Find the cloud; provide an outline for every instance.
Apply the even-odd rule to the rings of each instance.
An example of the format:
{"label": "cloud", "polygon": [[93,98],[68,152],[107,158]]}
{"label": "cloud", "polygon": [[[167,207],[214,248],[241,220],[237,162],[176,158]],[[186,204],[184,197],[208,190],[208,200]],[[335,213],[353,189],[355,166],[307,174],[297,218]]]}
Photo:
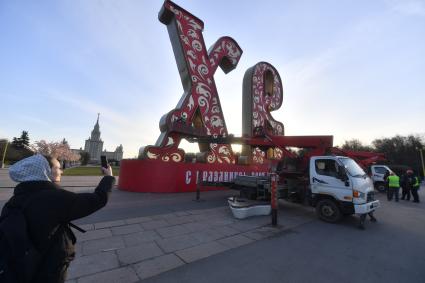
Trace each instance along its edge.
{"label": "cloud", "polygon": [[425,1],[417,0],[392,0],[387,2],[390,5],[391,9],[402,14],[409,15],[421,16],[425,16]]}

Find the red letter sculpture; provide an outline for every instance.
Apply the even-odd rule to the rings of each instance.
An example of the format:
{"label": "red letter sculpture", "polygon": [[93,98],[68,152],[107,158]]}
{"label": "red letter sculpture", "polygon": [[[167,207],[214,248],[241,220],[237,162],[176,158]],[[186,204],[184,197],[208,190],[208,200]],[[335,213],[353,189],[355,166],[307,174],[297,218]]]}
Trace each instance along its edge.
{"label": "red letter sculpture", "polygon": [[[154,146],[146,147],[143,154],[145,158],[179,162],[184,161],[184,151],[178,148],[181,138],[192,136],[199,137],[226,137],[228,134],[213,75],[219,65],[226,74],[235,68],[243,52],[236,42],[231,37],[221,37],[207,52],[202,33],[204,22],[170,1],[165,2],[159,14],[159,20],[167,26],[170,38],[183,85],[184,92],[176,108],[163,116],[160,122],[161,135]],[[235,158],[230,144],[199,144],[201,152],[205,153],[206,163],[224,163],[235,164]]]}
{"label": "red letter sculpture", "polygon": [[[282,123],[274,120],[269,112],[277,110],[281,107],[283,98],[282,83],[279,74],[275,68],[270,64],[265,62],[260,62],[255,65],[246,71],[243,82],[243,108],[242,115],[243,125],[242,132],[244,137],[259,137],[284,136],[284,127]],[[243,155],[252,156],[253,163],[263,163],[265,154],[261,149],[257,148],[254,149],[250,146],[244,146],[243,151]],[[280,159],[282,155],[282,151],[278,148],[274,148],[274,152],[275,158]]]}

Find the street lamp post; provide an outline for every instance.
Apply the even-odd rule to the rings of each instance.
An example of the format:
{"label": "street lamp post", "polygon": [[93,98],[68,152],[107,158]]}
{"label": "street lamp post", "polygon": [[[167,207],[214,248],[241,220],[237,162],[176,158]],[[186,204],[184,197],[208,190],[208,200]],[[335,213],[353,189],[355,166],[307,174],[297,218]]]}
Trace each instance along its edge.
{"label": "street lamp post", "polygon": [[3,152],[1,161],[0,166],[0,168],[4,168],[5,159],[8,145],[8,140],[6,139],[4,140],[0,140],[0,141],[4,141],[5,143],[4,149]]}
{"label": "street lamp post", "polygon": [[423,174],[424,179],[425,177],[425,170],[424,161],[423,154],[423,150],[424,149],[420,148],[419,149],[421,159]]}

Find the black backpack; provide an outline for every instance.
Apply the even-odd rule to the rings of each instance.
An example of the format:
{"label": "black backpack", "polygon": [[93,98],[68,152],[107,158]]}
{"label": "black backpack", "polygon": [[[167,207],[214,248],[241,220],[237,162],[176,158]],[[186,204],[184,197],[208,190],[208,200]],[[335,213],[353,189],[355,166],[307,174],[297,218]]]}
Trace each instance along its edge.
{"label": "black backpack", "polygon": [[19,282],[30,282],[35,275],[38,267],[42,259],[42,253],[35,248],[29,236],[27,228],[27,222],[23,211],[31,200],[28,198],[21,204],[16,200],[7,204],[7,209],[0,219],[0,283],[7,283],[11,282],[15,283]]}
{"label": "black backpack", "polygon": [[54,228],[48,240],[39,250],[34,246],[32,241],[28,232],[28,227],[24,212],[26,208],[32,200],[32,196],[22,197],[13,196],[4,206],[0,220],[0,283],[27,283],[33,280],[41,263],[42,263],[44,255],[50,247],[54,237],[61,229],[69,229],[71,240],[75,245],[76,239],[69,226],[85,234],[85,230],[72,223],[63,223]]}

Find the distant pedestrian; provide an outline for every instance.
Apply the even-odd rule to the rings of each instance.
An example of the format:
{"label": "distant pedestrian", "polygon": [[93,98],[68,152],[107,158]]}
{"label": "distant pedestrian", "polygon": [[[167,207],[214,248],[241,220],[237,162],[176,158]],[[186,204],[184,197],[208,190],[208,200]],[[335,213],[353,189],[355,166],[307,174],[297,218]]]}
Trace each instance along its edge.
{"label": "distant pedestrian", "polygon": [[385,170],[385,173],[383,179],[386,180],[390,174],[390,171],[389,170]]}
{"label": "distant pedestrian", "polygon": [[419,177],[417,175],[416,176],[412,170],[411,174],[412,178],[412,185],[411,189],[413,200],[413,202],[417,203],[419,202],[419,198],[418,191],[420,186]]}
{"label": "distant pedestrian", "polygon": [[385,189],[387,192],[388,195],[388,184],[387,179],[390,174],[390,171],[388,170],[386,170],[384,175],[383,179],[385,183]]}
{"label": "distant pedestrian", "polygon": [[390,192],[390,191],[388,187],[388,176],[390,176],[391,171],[389,170],[385,170],[384,178],[385,186],[385,190],[387,193],[387,198],[389,198]]}
{"label": "distant pedestrian", "polygon": [[[23,212],[27,225],[28,235],[34,246],[42,256],[35,268],[36,274],[31,273],[31,283],[63,283],[66,279],[66,275],[70,262],[74,259],[75,253],[74,246],[77,240],[70,227],[70,221],[84,217],[93,213],[106,205],[109,194],[115,182],[111,167],[102,168],[104,176],[93,193],[74,193],[62,189],[56,183],[60,182],[62,172],[58,160],[54,158],[47,158],[38,154],[15,163],[9,170],[9,174],[12,180],[19,183],[15,188],[13,197],[5,204],[1,213],[1,218],[12,214],[14,210],[18,209]],[[9,273],[16,278],[6,282],[26,282],[21,277],[28,277],[23,266],[17,266],[12,257]],[[14,241],[14,246],[20,245]],[[17,229],[11,226],[10,230]]]}
{"label": "distant pedestrian", "polygon": [[399,200],[399,193],[400,183],[400,179],[395,173],[391,172],[387,179],[388,187],[388,191],[387,198],[388,196],[388,201],[392,201],[394,195],[395,198],[395,201],[398,202]]}
{"label": "distant pedestrian", "polygon": [[411,170],[407,170],[401,177],[400,180],[400,185],[402,189],[402,195],[401,199],[404,200],[410,201],[411,191],[412,182],[413,182],[411,174],[410,175]]}

